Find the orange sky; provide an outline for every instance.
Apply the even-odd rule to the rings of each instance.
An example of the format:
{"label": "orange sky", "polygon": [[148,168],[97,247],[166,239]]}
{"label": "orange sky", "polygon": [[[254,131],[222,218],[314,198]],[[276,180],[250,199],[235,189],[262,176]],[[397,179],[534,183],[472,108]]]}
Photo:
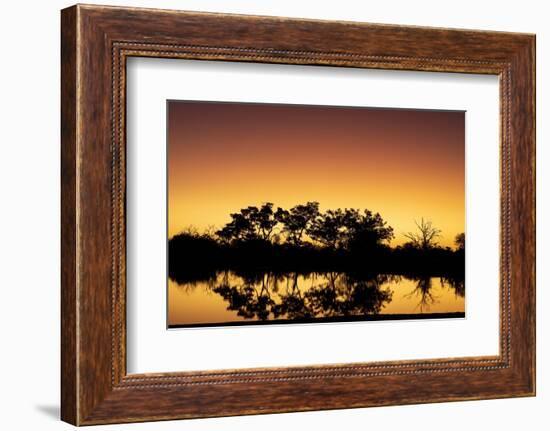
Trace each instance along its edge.
{"label": "orange sky", "polygon": [[247,206],[270,202],[286,208],[308,201],[319,201],[321,208],[366,208],[379,213],[394,229],[396,236],[392,245],[404,243],[403,233],[414,230],[414,219],[429,218],[442,232],[441,245],[452,245],[456,234],[464,231],[465,215],[465,177],[464,112],[262,104],[168,101],[168,231],[169,237],[191,225],[201,230],[210,225],[219,228],[230,220],[229,214]]}

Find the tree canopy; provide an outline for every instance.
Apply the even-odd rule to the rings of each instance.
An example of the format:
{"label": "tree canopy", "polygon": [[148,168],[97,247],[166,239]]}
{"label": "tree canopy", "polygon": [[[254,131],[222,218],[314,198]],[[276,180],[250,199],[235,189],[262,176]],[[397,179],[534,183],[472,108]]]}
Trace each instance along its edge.
{"label": "tree canopy", "polygon": [[272,203],[268,202],[259,206],[249,206],[236,213],[230,214],[231,221],[215,233],[221,240],[229,243],[258,240],[263,241],[271,241],[276,231],[290,244],[294,246],[301,246],[313,243],[332,249],[369,249],[388,242],[394,237],[393,228],[386,223],[380,214],[366,209],[362,211],[358,209],[329,209],[324,212],[319,211],[319,202],[309,202],[292,207],[288,210],[278,207],[275,211]]}
{"label": "tree canopy", "polygon": [[277,224],[279,215],[273,211],[273,204],[268,202],[259,207],[252,206],[242,209],[237,213],[229,214],[232,220],[215,233],[221,240],[229,242],[243,240],[262,240],[267,241],[271,238],[274,228]]}

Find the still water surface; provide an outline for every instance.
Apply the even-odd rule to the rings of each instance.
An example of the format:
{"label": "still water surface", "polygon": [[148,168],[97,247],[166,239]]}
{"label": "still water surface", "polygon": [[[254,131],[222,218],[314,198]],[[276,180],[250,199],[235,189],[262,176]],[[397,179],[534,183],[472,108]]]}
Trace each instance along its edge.
{"label": "still water surface", "polygon": [[[442,277],[420,277],[380,274],[368,277],[355,277],[345,273],[274,274],[270,273],[239,275],[231,271],[220,271],[210,281],[196,281],[179,284],[169,279],[168,292],[168,323],[170,327],[234,324],[287,323],[293,322],[367,320],[377,316],[391,318],[462,317],[465,309],[464,292],[464,281]],[[445,316],[440,313],[456,313]]]}

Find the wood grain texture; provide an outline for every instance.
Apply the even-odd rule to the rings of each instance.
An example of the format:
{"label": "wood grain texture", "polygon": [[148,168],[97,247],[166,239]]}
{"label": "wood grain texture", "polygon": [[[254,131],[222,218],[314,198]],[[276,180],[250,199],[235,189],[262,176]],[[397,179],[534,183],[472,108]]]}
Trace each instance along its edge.
{"label": "wood grain texture", "polygon": [[[62,419],[75,425],[355,407],[533,395],[535,390],[535,276],[534,87],[535,39],[533,35],[320,21],[93,6],[76,6],[62,11]],[[391,69],[496,74],[500,76],[501,100],[501,348],[498,356],[302,367],[126,375],[125,338],[125,163],[126,141],[125,136],[126,58],[137,56]]]}

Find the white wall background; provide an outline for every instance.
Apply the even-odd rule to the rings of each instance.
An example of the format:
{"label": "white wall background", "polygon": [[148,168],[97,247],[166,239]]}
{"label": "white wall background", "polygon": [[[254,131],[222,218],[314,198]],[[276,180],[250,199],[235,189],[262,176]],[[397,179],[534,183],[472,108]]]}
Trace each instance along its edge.
{"label": "white wall background", "polygon": [[[59,401],[59,215],[59,9],[72,4],[65,1],[49,1],[3,2],[1,18],[2,61],[0,71],[0,286],[3,295],[0,304],[1,335],[0,372],[1,428],[10,430],[29,429],[52,430],[71,428],[58,420]],[[550,276],[543,263],[550,258],[550,232],[544,221],[549,218],[550,198],[544,186],[549,183],[550,152],[545,145],[550,131],[546,118],[550,117],[550,30],[545,2],[533,0],[513,1],[489,1],[463,0],[459,2],[409,1],[362,2],[350,0],[329,1],[271,0],[241,1],[235,0],[121,1],[101,1],[106,4],[359,21],[527,32],[537,33],[537,65],[538,215],[538,307],[538,397],[532,398],[273,415],[99,427],[95,429],[177,430],[263,430],[312,428],[321,430],[346,429],[469,430],[483,426],[501,430],[532,429],[547,429],[550,419],[550,339],[550,318],[542,311],[550,307],[550,296],[544,291]]]}

